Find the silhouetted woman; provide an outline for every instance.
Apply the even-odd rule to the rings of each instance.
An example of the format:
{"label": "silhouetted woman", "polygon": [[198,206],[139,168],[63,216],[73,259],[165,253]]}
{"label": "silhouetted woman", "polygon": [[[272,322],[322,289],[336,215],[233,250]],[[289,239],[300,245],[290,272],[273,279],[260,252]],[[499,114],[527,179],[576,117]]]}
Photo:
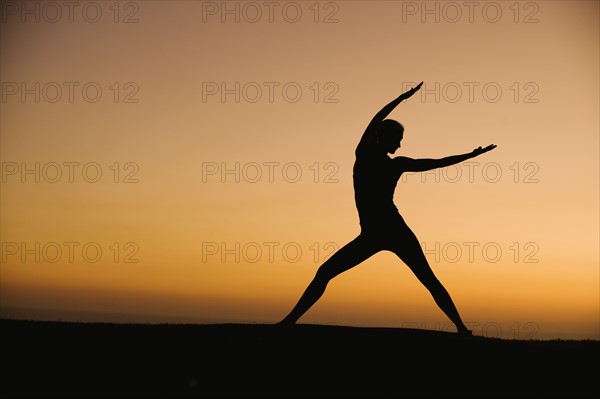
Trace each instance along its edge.
{"label": "silhouetted woman", "polygon": [[433,273],[423,252],[419,241],[400,215],[393,201],[394,192],[398,180],[403,172],[420,172],[453,165],[482,154],[497,147],[495,145],[479,147],[471,152],[438,159],[414,159],[400,156],[391,159],[387,154],[392,154],[400,147],[404,129],[396,120],[384,119],[400,102],[409,98],[423,85],[423,81],[419,85],[396,98],[377,113],[366,129],[356,149],[356,158],[353,171],[355,198],[362,232],[352,241],[340,249],[321,265],[312,281],[289,315],[277,324],[283,325],[294,324],[323,294],[328,283],[332,278],[362,262],[383,249],[393,252],[410,268],[422,284],[429,290],[437,304],[455,325],[459,333],[470,335],[471,333],[464,324],[449,294]]}

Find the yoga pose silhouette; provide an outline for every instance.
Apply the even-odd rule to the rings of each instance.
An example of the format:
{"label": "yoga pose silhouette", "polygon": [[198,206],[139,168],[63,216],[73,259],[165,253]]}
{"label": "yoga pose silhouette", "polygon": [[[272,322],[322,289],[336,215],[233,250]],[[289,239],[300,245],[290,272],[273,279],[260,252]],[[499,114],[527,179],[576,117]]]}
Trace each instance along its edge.
{"label": "yoga pose silhouette", "polygon": [[434,274],[430,267],[417,238],[402,218],[393,202],[393,197],[398,178],[405,172],[420,172],[452,165],[480,155],[495,148],[493,144],[484,148],[480,147],[468,153],[450,156],[439,159],[414,159],[400,156],[391,159],[387,154],[393,154],[400,146],[403,138],[404,128],[399,122],[386,118],[399,103],[411,97],[423,85],[422,81],[419,85],[404,93],[381,109],[374,117],[366,129],[356,149],[356,158],[353,170],[355,201],[359,216],[361,231],[358,236],[335,253],[319,267],[314,278],[292,310],[278,325],[292,325],[321,297],[331,279],[364,261],[379,251],[386,250],[393,252],[409,267],[419,280],[430,292],[436,303],[454,324],[460,334],[471,335],[471,331],[465,326],[448,292]]}

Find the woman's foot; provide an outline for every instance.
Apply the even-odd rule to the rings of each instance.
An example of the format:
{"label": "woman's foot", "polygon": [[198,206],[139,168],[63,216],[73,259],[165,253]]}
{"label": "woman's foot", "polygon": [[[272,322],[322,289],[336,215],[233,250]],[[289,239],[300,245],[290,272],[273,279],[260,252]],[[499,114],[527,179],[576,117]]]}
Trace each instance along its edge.
{"label": "woman's foot", "polygon": [[280,326],[293,326],[295,323],[292,321],[286,320],[288,319],[284,319],[276,323],[275,324],[275,325]]}
{"label": "woman's foot", "polygon": [[473,336],[472,331],[466,328],[463,328],[458,330],[458,334],[462,336]]}

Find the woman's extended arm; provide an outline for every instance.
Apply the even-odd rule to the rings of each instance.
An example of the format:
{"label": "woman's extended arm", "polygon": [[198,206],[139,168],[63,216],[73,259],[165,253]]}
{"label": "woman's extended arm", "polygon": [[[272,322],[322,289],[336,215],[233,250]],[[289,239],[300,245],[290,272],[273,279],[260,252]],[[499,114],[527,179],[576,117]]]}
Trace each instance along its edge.
{"label": "woman's extended arm", "polygon": [[480,147],[477,148],[471,152],[463,154],[450,156],[438,159],[414,159],[406,157],[395,157],[394,161],[400,167],[403,172],[419,172],[445,167],[459,163],[487,152],[497,147],[494,143],[484,148]]}
{"label": "woman's extended arm", "polygon": [[422,81],[415,87],[402,94],[398,97],[383,107],[373,118],[368,127],[370,127],[379,123],[385,119],[401,101],[405,100],[411,97],[415,93],[419,90],[423,83]]}
{"label": "woman's extended arm", "polygon": [[362,137],[358,147],[359,148],[368,143],[375,143],[376,126],[384,120],[393,110],[400,102],[409,98],[417,91],[421,88],[423,82],[418,84],[418,85],[404,93],[383,107],[373,118],[367,127]]}

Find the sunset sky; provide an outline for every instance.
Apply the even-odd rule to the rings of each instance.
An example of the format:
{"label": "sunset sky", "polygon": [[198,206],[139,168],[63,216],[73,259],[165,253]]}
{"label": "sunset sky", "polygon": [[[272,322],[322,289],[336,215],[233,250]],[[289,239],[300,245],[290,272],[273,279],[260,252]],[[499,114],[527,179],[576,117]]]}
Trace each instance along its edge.
{"label": "sunset sky", "polygon": [[[600,338],[599,209],[599,1],[448,2],[358,1],[234,2],[168,1],[18,2],[1,4],[0,59],[1,101],[0,105],[1,215],[0,316],[60,320],[272,323],[289,313],[323,260],[360,233],[352,183],[353,152],[368,122],[381,107],[422,80],[423,88],[389,115],[405,125],[404,141],[395,155],[434,158],[469,152],[477,147],[496,143],[498,149],[453,167],[401,177],[394,198],[399,211],[420,240],[432,268],[452,296],[466,324],[478,335],[506,338]],[[407,267],[393,253],[381,252],[331,282],[321,300],[299,321],[306,323],[456,330]]]}

